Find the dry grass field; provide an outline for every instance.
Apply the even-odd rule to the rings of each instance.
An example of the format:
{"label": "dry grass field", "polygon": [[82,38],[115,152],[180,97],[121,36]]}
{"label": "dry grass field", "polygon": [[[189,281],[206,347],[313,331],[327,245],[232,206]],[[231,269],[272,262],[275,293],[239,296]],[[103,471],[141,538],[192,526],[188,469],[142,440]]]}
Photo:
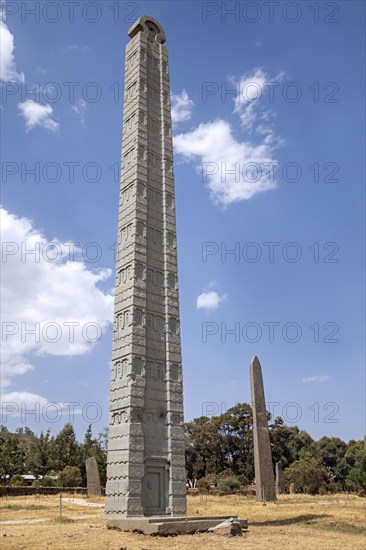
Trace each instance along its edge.
{"label": "dry grass field", "polygon": [[214,550],[272,550],[276,549],[295,550],[366,550],[366,500],[358,497],[341,495],[314,497],[303,495],[290,495],[281,497],[276,504],[271,503],[264,506],[252,497],[229,496],[225,497],[214,496],[204,497],[196,496],[188,498],[188,514],[193,515],[238,515],[249,520],[249,528],[246,536],[229,538],[210,534],[200,534],[161,538],[106,529],[103,520],[103,508],[80,505],[84,503],[101,504],[103,499],[74,499],[63,497],[62,519],[59,518],[59,499],[55,497],[19,497],[3,498],[0,503],[1,519],[1,550],[118,550],[122,549],[133,550],[199,550],[203,549]]}

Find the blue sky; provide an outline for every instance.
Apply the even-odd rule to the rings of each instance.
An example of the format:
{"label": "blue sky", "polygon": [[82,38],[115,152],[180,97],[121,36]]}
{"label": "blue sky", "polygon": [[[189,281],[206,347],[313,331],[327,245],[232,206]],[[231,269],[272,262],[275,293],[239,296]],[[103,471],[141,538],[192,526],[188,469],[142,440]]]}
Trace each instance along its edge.
{"label": "blue sky", "polygon": [[[8,2],[2,7],[8,14],[2,25],[2,75],[3,281],[3,419],[11,429],[21,425],[57,432],[71,416],[80,437],[91,420],[96,433],[108,423],[109,364],[111,357],[111,319],[114,279],[114,246],[117,230],[118,192],[118,165],[120,157],[124,61],[127,30],[138,16],[150,14],[165,28],[170,61],[174,126],[178,253],[186,420],[202,415],[220,412],[240,401],[250,402],[248,361],[257,353],[262,363],[268,408],[317,437],[334,434],[346,440],[364,436],[364,129],[364,4],[360,2],[282,2],[271,11],[261,3],[205,2],[105,2],[76,4],[73,18],[61,2],[57,11],[46,1],[37,15],[27,12],[36,2]],[[236,3],[238,12],[227,13]],[[36,253],[26,255],[32,245]]]}

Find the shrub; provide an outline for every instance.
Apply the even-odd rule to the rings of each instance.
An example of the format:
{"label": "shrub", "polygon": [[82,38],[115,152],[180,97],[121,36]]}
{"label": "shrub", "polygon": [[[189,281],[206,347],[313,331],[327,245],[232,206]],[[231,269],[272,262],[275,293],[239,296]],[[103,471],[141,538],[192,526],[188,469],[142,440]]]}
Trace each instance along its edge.
{"label": "shrub", "polygon": [[76,467],[72,466],[66,466],[59,474],[57,481],[57,485],[60,487],[79,487],[82,481],[80,469]]}
{"label": "shrub", "polygon": [[205,477],[198,480],[196,486],[200,493],[206,494],[209,492],[211,484],[210,480]]}
{"label": "shrub", "polygon": [[285,475],[287,482],[293,485],[295,493],[301,492],[311,494],[317,494],[321,487],[326,487],[329,477],[326,471],[319,461],[314,458],[299,460],[292,463],[290,467],[285,470]]}
{"label": "shrub", "polygon": [[226,494],[229,492],[238,491],[240,488],[241,483],[240,482],[238,478],[231,476],[233,477],[227,477],[219,481],[218,487],[219,491],[219,494],[222,495]]}
{"label": "shrub", "polygon": [[51,487],[55,485],[54,479],[51,477],[46,475],[46,476],[43,477],[42,482],[42,486],[47,487]]}
{"label": "shrub", "polygon": [[10,480],[10,484],[13,486],[21,486],[25,485],[25,483],[21,475],[19,474],[15,474],[17,475],[12,476]]}

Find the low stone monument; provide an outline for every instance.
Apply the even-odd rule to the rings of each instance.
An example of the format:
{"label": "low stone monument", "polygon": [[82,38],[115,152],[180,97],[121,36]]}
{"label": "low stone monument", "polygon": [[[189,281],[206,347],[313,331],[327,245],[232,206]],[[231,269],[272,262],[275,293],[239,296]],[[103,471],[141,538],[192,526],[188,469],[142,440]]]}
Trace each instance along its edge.
{"label": "low stone monument", "polygon": [[256,499],[266,501],[272,501],[276,500],[276,496],[274,476],[272,462],[272,456],[269,435],[262,372],[260,363],[258,357],[254,356],[250,364],[250,372],[251,392],[253,420],[254,458],[256,489]]}
{"label": "low stone monument", "polygon": [[101,490],[99,473],[97,461],[94,457],[91,457],[86,459],[85,463],[86,467],[87,483],[87,492],[88,496],[101,496]]}
{"label": "low stone monument", "polygon": [[279,495],[285,493],[285,478],[283,470],[282,462],[278,461],[277,463],[276,461],[276,482],[275,480],[276,486],[276,494]]}

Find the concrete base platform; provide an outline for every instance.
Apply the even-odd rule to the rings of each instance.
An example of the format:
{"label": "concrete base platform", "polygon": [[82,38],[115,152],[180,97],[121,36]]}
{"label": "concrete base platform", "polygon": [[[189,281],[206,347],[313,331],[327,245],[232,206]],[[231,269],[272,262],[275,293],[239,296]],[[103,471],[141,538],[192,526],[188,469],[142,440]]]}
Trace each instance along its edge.
{"label": "concrete base platform", "polygon": [[148,517],[110,518],[107,519],[107,527],[113,529],[118,529],[124,531],[133,531],[151,535],[162,535],[162,536],[200,532],[204,532],[226,520],[232,518],[240,522],[241,528],[248,529],[248,524],[247,520],[240,519],[236,516],[178,516],[174,517],[158,516]]}

